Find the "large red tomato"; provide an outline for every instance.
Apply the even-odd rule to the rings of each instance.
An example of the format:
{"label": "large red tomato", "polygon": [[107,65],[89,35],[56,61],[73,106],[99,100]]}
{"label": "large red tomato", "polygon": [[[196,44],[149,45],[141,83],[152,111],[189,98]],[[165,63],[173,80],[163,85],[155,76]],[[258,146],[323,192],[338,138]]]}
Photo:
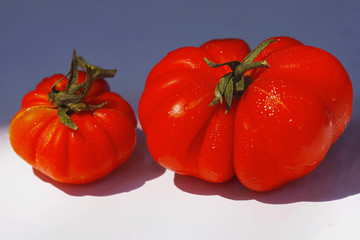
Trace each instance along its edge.
{"label": "large red tomato", "polygon": [[332,143],[341,135],[350,119],[352,108],[352,85],[347,73],[339,61],[328,52],[314,47],[304,45],[295,39],[287,37],[278,37],[265,41],[249,54],[249,47],[244,41],[237,39],[212,40],[199,47],[184,47],[171,52],[154,67],[148,76],[139,106],[139,116],[141,125],[146,136],[150,153],[159,164],[180,174],[191,175],[212,182],[225,182],[235,174],[247,188],[258,191],[265,191],[273,189],[309,173],[322,161]]}
{"label": "large red tomato", "polygon": [[[35,89],[23,97],[21,109],[12,120],[9,131],[10,141],[15,152],[32,166],[57,181],[68,183],[85,183],[93,181],[106,175],[126,161],[134,150],[136,139],[136,119],[133,111],[129,104],[119,95],[111,91],[108,84],[101,76],[110,76],[108,71],[92,66],[81,60],[85,65],[88,74],[82,71],[77,72],[77,64],[72,65],[69,79],[60,73],[42,80]],[[79,60],[75,55],[75,64]]]}

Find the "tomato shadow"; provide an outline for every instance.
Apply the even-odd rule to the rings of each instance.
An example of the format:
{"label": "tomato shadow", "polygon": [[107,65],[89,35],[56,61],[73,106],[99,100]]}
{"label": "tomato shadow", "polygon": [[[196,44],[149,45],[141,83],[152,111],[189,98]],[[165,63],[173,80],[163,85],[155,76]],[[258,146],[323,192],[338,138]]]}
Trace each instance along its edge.
{"label": "tomato shadow", "polygon": [[137,142],[135,150],[129,159],[121,166],[108,175],[94,182],[79,185],[60,183],[50,178],[33,168],[33,173],[43,181],[51,184],[62,191],[73,196],[84,196],[88,195],[93,196],[108,196],[131,191],[141,187],[147,182],[160,176],[165,172],[165,169],[163,168],[153,160],[146,146],[146,138],[143,132],[138,129],[137,132]]}
{"label": "tomato shadow", "polygon": [[193,177],[175,174],[174,182],[177,187],[183,191],[193,194],[202,195],[218,195],[227,199],[234,200],[255,200],[269,204],[285,204],[297,202],[314,202],[331,201],[348,197],[360,193],[360,121],[352,121],[348,126],[345,132],[335,144],[330,149],[324,160],[316,169],[306,176],[275,190],[261,193],[248,190],[235,177],[228,182],[217,184],[208,183]]}

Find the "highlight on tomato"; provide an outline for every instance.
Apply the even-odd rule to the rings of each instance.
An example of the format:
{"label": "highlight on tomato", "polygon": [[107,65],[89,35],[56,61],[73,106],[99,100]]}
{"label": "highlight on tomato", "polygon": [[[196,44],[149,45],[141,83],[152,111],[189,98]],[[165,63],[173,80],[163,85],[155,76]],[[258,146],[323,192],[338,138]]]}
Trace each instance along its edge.
{"label": "highlight on tomato", "polygon": [[[65,75],[57,74],[44,79],[37,85],[35,90],[31,91],[25,95],[22,101],[21,110],[16,114],[11,122],[9,130],[10,143],[17,154],[33,167],[58,182],[79,184],[91,182],[103,177],[124,163],[135,149],[137,120],[131,107],[121,96],[111,91],[105,77],[113,77],[117,71],[103,69],[88,63],[74,52],[69,73]],[[84,71],[78,70],[79,65]]]}
{"label": "highlight on tomato", "polygon": [[263,42],[251,52],[246,42],[240,39],[217,39],[209,41],[198,47],[183,47],[167,54],[149,73],[139,105],[139,119],[147,140],[149,150],[153,158],[162,166],[180,174],[193,176],[211,182],[225,182],[235,175],[247,188],[257,191],[269,191],[304,176],[316,168],[324,158],[330,147],[341,135],[350,119],[352,110],[352,85],[348,75],[341,63],[331,54],[318,48],[305,45],[295,39],[288,37],[274,37]]}

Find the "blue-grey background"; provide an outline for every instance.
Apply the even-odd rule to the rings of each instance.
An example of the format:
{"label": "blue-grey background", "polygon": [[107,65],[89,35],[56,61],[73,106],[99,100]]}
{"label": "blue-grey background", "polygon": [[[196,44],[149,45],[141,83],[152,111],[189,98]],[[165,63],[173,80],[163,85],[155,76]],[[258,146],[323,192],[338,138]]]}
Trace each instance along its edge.
{"label": "blue-grey background", "polygon": [[[191,0],[173,1],[169,0],[135,1],[114,0],[92,1],[81,0],[73,1],[34,0],[32,1],[2,0],[0,4],[0,67],[1,71],[0,124],[6,125],[19,109],[22,96],[29,91],[42,79],[55,73],[67,73],[73,49],[90,62],[103,67],[119,69],[115,79],[109,80],[112,90],[124,96],[137,112],[137,106],[147,75],[153,66],[170,51],[183,46],[198,46],[204,42],[214,38],[238,37],[246,40],[252,48],[263,40],[272,36],[283,35],[294,37],[306,44],[319,47],[332,53],[341,61],[352,79],[354,90],[354,103],[359,102],[360,37],[360,2],[356,0],[304,0],[300,1],[284,0],[269,0],[251,1],[233,0],[229,1],[199,0]],[[355,108],[353,117],[358,119],[359,111]]]}

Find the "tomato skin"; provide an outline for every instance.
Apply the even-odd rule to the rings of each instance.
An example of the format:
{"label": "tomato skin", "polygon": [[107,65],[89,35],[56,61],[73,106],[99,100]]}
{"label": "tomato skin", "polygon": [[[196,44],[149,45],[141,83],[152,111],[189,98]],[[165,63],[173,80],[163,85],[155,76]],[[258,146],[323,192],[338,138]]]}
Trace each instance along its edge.
{"label": "tomato skin", "polygon": [[[237,39],[229,39],[227,45],[222,42],[210,41],[199,48],[189,47],[181,48],[170,53],[152,69],[146,82],[146,87],[139,104],[139,117],[143,130],[147,137],[147,142],[150,153],[159,164],[178,173],[195,176],[210,182],[223,182],[235,175],[232,162],[234,110],[230,110],[225,116],[225,106],[208,107],[213,97],[213,91],[220,77],[228,72],[229,68],[210,69],[204,60],[204,56],[214,62],[231,61],[244,58],[249,51],[249,47],[244,41]],[[235,44],[237,51],[230,50]]]}
{"label": "tomato skin", "polygon": [[[9,134],[11,144],[15,152],[28,163],[46,175],[59,182],[79,184],[94,181],[106,175],[125,162],[134,150],[136,142],[136,118],[130,105],[116,93],[110,92],[109,84],[103,79],[95,79],[91,89],[83,100],[84,103],[96,105],[104,102],[108,103],[103,107],[95,110],[73,113],[69,116],[80,129],[74,130],[61,123],[57,114],[57,110],[48,100],[47,95],[52,85],[64,76],[59,73],[51,77],[43,79],[34,90],[25,95],[22,101],[22,108],[14,117],[10,125]],[[65,90],[67,79],[57,84],[56,88],[61,91]],[[79,70],[79,83],[85,80],[86,74]]]}
{"label": "tomato skin", "polygon": [[227,66],[211,68],[205,64],[204,57],[215,63],[222,63],[236,60],[241,61],[250,51],[248,46],[244,41],[237,39],[222,39],[212,40],[199,47],[184,47],[171,52],[156,65],[149,74],[139,104],[139,119],[147,140],[150,153],[159,164],[180,174],[195,176],[210,182],[224,182],[236,175],[247,188],[257,191],[268,191],[308,174],[321,162],[330,147],[342,133],[350,119],[352,110],[352,86],[348,75],[339,61],[329,53],[317,48],[304,45],[297,40],[289,37],[276,37],[274,42],[269,45],[256,57],[255,61],[266,60],[271,67],[249,70],[244,74],[251,78],[252,82],[239,99],[234,97],[229,112],[225,114],[225,103],[208,107],[214,96],[214,90],[221,77],[232,70]]}
{"label": "tomato skin", "polygon": [[314,169],[321,161],[330,147],[333,135],[333,129],[331,113],[324,103],[318,100],[317,96],[297,82],[289,84],[286,80],[265,78],[251,84],[241,99],[236,110],[235,124],[234,155],[234,167],[238,177],[243,184],[251,189],[259,191],[266,191],[282,185],[289,181],[302,177]]}
{"label": "tomato skin", "polygon": [[307,86],[309,91],[315,92],[318,97],[323,101],[332,113],[332,119],[334,126],[334,130],[333,143],[340,137],[350,119],[352,110],[352,100],[353,96],[352,85],[348,75],[345,69],[337,59],[329,53],[323,50],[310,46],[300,45],[287,48],[269,55],[265,59],[271,67],[264,69],[257,69],[252,74],[253,78],[265,78],[269,76],[276,76],[280,78],[287,78],[296,81],[302,82]]}

